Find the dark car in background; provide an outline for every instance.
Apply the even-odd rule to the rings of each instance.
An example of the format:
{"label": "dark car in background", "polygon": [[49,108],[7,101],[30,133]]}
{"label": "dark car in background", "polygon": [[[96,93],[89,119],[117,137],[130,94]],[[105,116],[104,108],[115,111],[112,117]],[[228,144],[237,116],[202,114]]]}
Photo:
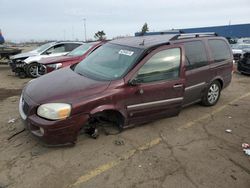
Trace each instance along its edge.
{"label": "dark car in background", "polygon": [[88,55],[95,50],[105,43],[105,41],[95,41],[97,42],[93,42],[85,43],[67,54],[63,56],[55,57],[44,58],[42,59],[38,62],[39,72],[38,76],[48,73],[61,68],[77,64],[78,63],[84,59]]}
{"label": "dark car in background", "polygon": [[206,106],[214,106],[219,99],[221,91],[231,83],[233,64],[233,57],[231,49],[226,39],[213,34],[203,33],[199,34],[176,34],[132,37],[119,39],[108,42],[100,47],[75,66],[67,67],[43,76],[33,81],[29,82],[23,90],[19,106],[19,112],[27,128],[33,135],[42,140],[47,144],[71,144],[76,142],[78,134],[82,129],[95,136],[99,125],[108,122],[122,129],[133,125],[145,123],[156,119],[178,115],[183,107],[199,102]]}
{"label": "dark car in background", "polygon": [[238,61],[238,65],[237,68],[240,73],[250,75],[250,51],[246,53],[245,52],[242,59]]}

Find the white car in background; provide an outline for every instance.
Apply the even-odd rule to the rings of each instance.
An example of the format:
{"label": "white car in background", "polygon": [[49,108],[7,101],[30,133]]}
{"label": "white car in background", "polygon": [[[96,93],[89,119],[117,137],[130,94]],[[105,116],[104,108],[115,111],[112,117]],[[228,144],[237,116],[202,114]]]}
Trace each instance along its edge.
{"label": "white car in background", "polygon": [[52,43],[47,43],[41,46],[34,50],[27,53],[22,53],[11,57],[9,64],[11,67],[13,72],[17,74],[22,77],[28,76],[33,78],[37,77],[39,69],[38,65],[38,61],[39,61],[43,58],[61,56],[65,55],[84,43],[80,42],[50,42]]}
{"label": "white car in background", "polygon": [[237,43],[235,44],[234,44],[231,46],[234,58],[234,59],[236,62],[243,58],[243,56],[246,52],[250,52],[250,43]]}

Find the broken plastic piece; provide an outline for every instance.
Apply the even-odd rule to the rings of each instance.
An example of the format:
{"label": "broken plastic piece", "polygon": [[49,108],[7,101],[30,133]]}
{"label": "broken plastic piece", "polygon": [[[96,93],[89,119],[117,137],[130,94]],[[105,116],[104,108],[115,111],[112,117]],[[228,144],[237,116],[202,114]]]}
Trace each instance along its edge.
{"label": "broken plastic piece", "polygon": [[250,145],[246,143],[243,143],[242,146],[242,148],[246,149],[250,149]]}
{"label": "broken plastic piece", "polygon": [[224,130],[228,133],[232,133],[232,131],[233,130],[229,129]]}
{"label": "broken plastic piece", "polygon": [[96,127],[94,131],[92,135],[91,133],[91,137],[95,139],[99,136],[98,129]]}
{"label": "broken plastic piece", "polygon": [[243,149],[243,151],[244,151],[246,155],[250,156],[250,149]]}
{"label": "broken plastic piece", "polygon": [[10,123],[14,123],[16,119],[14,118],[12,120],[11,118],[8,122],[10,125]]}
{"label": "broken plastic piece", "polygon": [[124,145],[124,141],[122,140],[115,140],[114,143],[116,145]]}

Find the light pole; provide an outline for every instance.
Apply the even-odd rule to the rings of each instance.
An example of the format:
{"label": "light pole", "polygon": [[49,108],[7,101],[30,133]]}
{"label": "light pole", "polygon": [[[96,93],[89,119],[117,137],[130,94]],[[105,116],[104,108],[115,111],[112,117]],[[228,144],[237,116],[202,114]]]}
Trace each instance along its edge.
{"label": "light pole", "polygon": [[85,39],[85,43],[87,41],[86,28],[86,18],[83,18],[84,23],[84,27]]}

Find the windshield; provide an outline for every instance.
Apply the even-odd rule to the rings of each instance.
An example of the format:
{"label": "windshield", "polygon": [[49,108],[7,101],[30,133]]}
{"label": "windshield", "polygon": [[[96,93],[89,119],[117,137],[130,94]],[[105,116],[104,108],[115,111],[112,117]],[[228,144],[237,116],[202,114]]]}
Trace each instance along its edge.
{"label": "windshield", "polygon": [[91,77],[92,77],[103,80],[115,80],[121,78],[136,61],[141,54],[143,50],[141,49],[124,46],[112,44],[110,44],[109,43],[102,46],[92,53],[85,59],[78,64],[75,68],[75,72],[79,74],[85,75]]}
{"label": "windshield", "polygon": [[34,50],[40,53],[42,52],[52,45],[54,43],[47,43],[43,45],[42,45],[36,49]]}
{"label": "windshield", "polygon": [[69,53],[67,56],[80,56],[87,52],[90,48],[96,44],[97,43],[86,43],[78,47]]}

